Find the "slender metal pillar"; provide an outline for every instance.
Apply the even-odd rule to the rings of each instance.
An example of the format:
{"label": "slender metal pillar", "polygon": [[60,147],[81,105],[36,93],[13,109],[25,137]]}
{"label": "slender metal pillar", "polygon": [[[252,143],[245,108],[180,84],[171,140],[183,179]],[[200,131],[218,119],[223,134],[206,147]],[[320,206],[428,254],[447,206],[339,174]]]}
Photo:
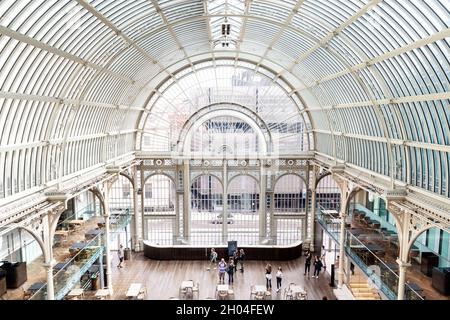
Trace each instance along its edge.
{"label": "slender metal pillar", "polygon": [[47,253],[46,258],[44,264],[45,269],[46,267],[47,279],[47,300],[55,300],[54,287],[53,267],[55,264],[53,257],[52,241],[51,232],[51,218],[49,213],[43,217],[43,240]]}
{"label": "slender metal pillar", "polygon": [[405,262],[400,260],[398,258],[396,262],[399,264],[399,275],[398,290],[398,294],[397,299],[400,300],[404,300],[405,296],[405,291],[406,275],[407,269],[411,264]]}
{"label": "slender metal pillar", "polygon": [[112,277],[111,264],[112,266],[110,247],[110,213],[108,192],[108,190],[104,196],[104,204],[105,210],[104,214],[105,224],[105,240],[106,262],[106,271],[107,285],[111,296],[113,293]]}
{"label": "slender metal pillar", "polygon": [[[345,246],[345,227],[346,213],[343,211],[341,211],[341,217],[340,234],[339,247],[340,245],[339,254],[339,261],[338,282],[338,287],[340,288],[343,286],[344,282],[344,266]],[[343,210],[342,207],[341,210]]]}
{"label": "slender metal pillar", "polygon": [[270,234],[272,246],[277,244],[277,221],[274,216],[274,193],[275,192],[271,191],[266,193],[266,196],[268,200],[269,198],[270,208],[269,206],[270,213],[269,211],[270,219]]}
{"label": "slender metal pillar", "polygon": [[[305,223],[307,224],[306,230],[306,238],[309,242],[310,244],[309,248],[313,253],[314,251],[314,242],[315,232],[314,227],[315,229],[315,224],[314,220],[316,215],[316,189],[314,188],[312,189],[311,190],[311,209],[308,213]],[[314,178],[314,185],[316,180]]]}
{"label": "slender metal pillar", "polygon": [[145,200],[144,196],[145,194],[144,190],[145,186],[145,172],[142,164],[141,163],[140,170],[140,191],[141,189],[140,196],[140,209],[141,209],[139,217],[141,222],[140,227],[141,225],[141,230],[139,240],[140,246],[142,251],[143,246],[142,244],[142,240],[148,238],[147,229],[147,223],[145,219]]}
{"label": "slender metal pillar", "polygon": [[104,274],[103,257],[103,252],[102,255],[98,258],[99,268],[100,289],[104,289]]}
{"label": "slender metal pillar", "polygon": [[140,181],[137,180],[137,176],[136,169],[133,169],[133,203],[134,229],[132,229],[133,232],[132,236],[134,248],[133,248],[135,252],[137,252],[141,251],[141,243],[142,239],[140,231],[142,227],[141,212],[138,202],[138,198],[139,196],[137,190],[139,189]]}
{"label": "slender metal pillar", "polygon": [[183,205],[183,232],[185,240],[189,243],[191,242],[190,223],[190,170],[189,166],[190,162],[189,160],[185,160],[184,162],[183,169],[183,186],[184,190]]}
{"label": "slender metal pillar", "polygon": [[311,201],[310,180],[310,164],[308,160],[307,163],[305,173],[305,180],[306,182],[305,187],[306,191],[305,204],[305,214],[304,219],[301,219],[301,235],[300,239],[303,241],[307,240],[310,233],[310,231],[308,225],[308,217],[310,217],[310,212],[312,209],[310,201]]}
{"label": "slender metal pillar", "polygon": [[47,300],[55,300],[54,285],[53,266],[55,265],[55,261],[53,259],[52,261],[45,263],[44,266],[46,267],[47,279]]}
{"label": "slender metal pillar", "polygon": [[225,158],[223,161],[223,195],[222,204],[223,210],[222,231],[222,242],[227,245],[228,237],[228,176],[227,165],[227,161]]}
{"label": "slender metal pillar", "polygon": [[259,243],[260,243],[267,239],[268,234],[267,233],[267,227],[266,204],[266,177],[264,167],[262,164],[260,167],[260,184],[259,207],[259,216],[260,220],[259,231],[259,238],[260,236]]}

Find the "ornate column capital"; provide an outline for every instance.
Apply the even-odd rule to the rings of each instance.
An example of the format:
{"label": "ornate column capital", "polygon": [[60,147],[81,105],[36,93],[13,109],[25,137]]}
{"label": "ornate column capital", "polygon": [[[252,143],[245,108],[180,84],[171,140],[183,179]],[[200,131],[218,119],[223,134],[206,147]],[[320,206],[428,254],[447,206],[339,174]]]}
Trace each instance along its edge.
{"label": "ornate column capital", "polygon": [[340,217],[344,219],[349,215],[346,214],[348,213],[344,211],[340,211],[339,214]]}
{"label": "ornate column capital", "polygon": [[396,260],[396,261],[399,266],[399,268],[403,268],[401,269],[407,268],[411,266],[411,263],[405,262],[399,259]]}
{"label": "ornate column capital", "polygon": [[57,264],[56,260],[52,259],[52,260],[48,262],[44,262],[43,265],[44,267],[48,269],[52,268]]}

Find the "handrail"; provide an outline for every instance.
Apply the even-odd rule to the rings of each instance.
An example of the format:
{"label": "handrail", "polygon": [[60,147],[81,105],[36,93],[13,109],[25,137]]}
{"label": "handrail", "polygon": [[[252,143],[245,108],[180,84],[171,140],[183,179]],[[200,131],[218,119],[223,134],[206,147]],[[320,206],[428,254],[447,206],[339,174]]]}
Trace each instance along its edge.
{"label": "handrail", "polygon": [[[69,260],[68,260],[60,270],[53,275],[54,280],[55,279],[63,272],[65,272],[64,269],[68,266],[72,264],[86,248],[93,247],[101,247],[101,243],[100,245],[92,246],[91,244],[99,239],[103,233],[100,233],[97,235],[88,242],[87,242],[85,247],[82,249],[75,255]],[[45,292],[44,294],[42,290],[47,289],[47,283],[43,286],[33,294],[30,298],[30,300],[34,299],[34,297],[40,294],[44,296],[45,296]],[[55,293],[55,298],[57,294],[58,293]]]}
{"label": "handrail", "polygon": [[[74,263],[85,250],[97,247],[101,249],[97,251],[86,261],[85,261],[78,271],[74,274],[71,277],[67,282],[66,285],[61,288],[61,290],[55,291],[55,299],[62,299],[70,290],[77,283],[69,280],[77,278],[86,272],[94,263],[96,259],[100,256],[104,249],[104,232],[101,232],[87,242],[85,246],[75,255],[71,259],[67,261],[59,271],[55,273],[53,277],[55,280],[59,277],[66,272],[67,268]],[[116,227],[111,229],[112,237],[114,237],[117,231],[122,228],[130,221],[131,215],[129,210],[126,210],[126,214],[119,215],[126,218],[120,220]],[[44,298],[46,294],[47,290],[47,282],[45,285],[35,292],[30,298],[30,300],[34,300],[38,297],[40,298]]]}
{"label": "handrail", "polygon": [[[346,250],[353,259],[358,264],[366,275],[370,278],[374,275],[368,273],[366,270],[368,267],[361,259],[357,253],[352,249],[350,242],[356,240],[356,243],[361,246],[377,259],[379,265],[386,269],[396,277],[397,283],[399,277],[396,272],[386,265],[386,263],[382,260],[363,243],[357,237],[350,233],[348,229],[345,229],[345,234],[344,241]],[[324,229],[339,245],[340,241],[333,233],[340,234],[340,229],[332,232],[331,233],[326,222],[323,220],[323,216],[333,217],[330,215],[321,211],[325,209],[323,209],[320,205],[319,211],[320,213],[318,221],[324,228]],[[390,288],[381,278],[382,277],[376,276],[380,279],[381,289],[388,297],[395,299],[397,295]],[[423,300],[420,294],[410,287],[409,283],[405,283],[405,288],[407,288],[416,295],[419,299]],[[383,290],[384,287],[388,290]]]}

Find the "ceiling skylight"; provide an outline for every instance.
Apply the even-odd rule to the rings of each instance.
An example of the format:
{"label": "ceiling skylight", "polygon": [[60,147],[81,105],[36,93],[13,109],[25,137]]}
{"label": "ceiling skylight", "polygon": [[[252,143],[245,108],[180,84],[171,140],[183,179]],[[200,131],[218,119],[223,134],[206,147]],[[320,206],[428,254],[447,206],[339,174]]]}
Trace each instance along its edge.
{"label": "ceiling skylight", "polygon": [[245,11],[245,0],[208,0],[207,5],[209,14],[212,16],[210,20],[211,40],[214,49],[235,49],[238,43],[242,25],[242,18],[235,16],[243,15]]}

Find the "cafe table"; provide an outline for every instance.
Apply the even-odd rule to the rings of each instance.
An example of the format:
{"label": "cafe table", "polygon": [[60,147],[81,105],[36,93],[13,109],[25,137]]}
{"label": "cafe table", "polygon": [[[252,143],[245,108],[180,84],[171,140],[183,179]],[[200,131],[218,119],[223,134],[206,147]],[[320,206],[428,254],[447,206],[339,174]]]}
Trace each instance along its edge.
{"label": "cafe table", "polygon": [[141,288],[142,288],[142,283],[131,283],[129,288],[126,294],[127,297],[131,298],[135,298],[139,296]]}
{"label": "cafe table", "polygon": [[77,289],[72,289],[67,295],[68,299],[82,297],[84,296],[84,289],[80,288],[75,288]]}
{"label": "cafe table", "polygon": [[39,291],[42,287],[46,286],[46,283],[44,282],[35,282],[37,283],[33,283],[28,289],[29,292],[34,292]]}

